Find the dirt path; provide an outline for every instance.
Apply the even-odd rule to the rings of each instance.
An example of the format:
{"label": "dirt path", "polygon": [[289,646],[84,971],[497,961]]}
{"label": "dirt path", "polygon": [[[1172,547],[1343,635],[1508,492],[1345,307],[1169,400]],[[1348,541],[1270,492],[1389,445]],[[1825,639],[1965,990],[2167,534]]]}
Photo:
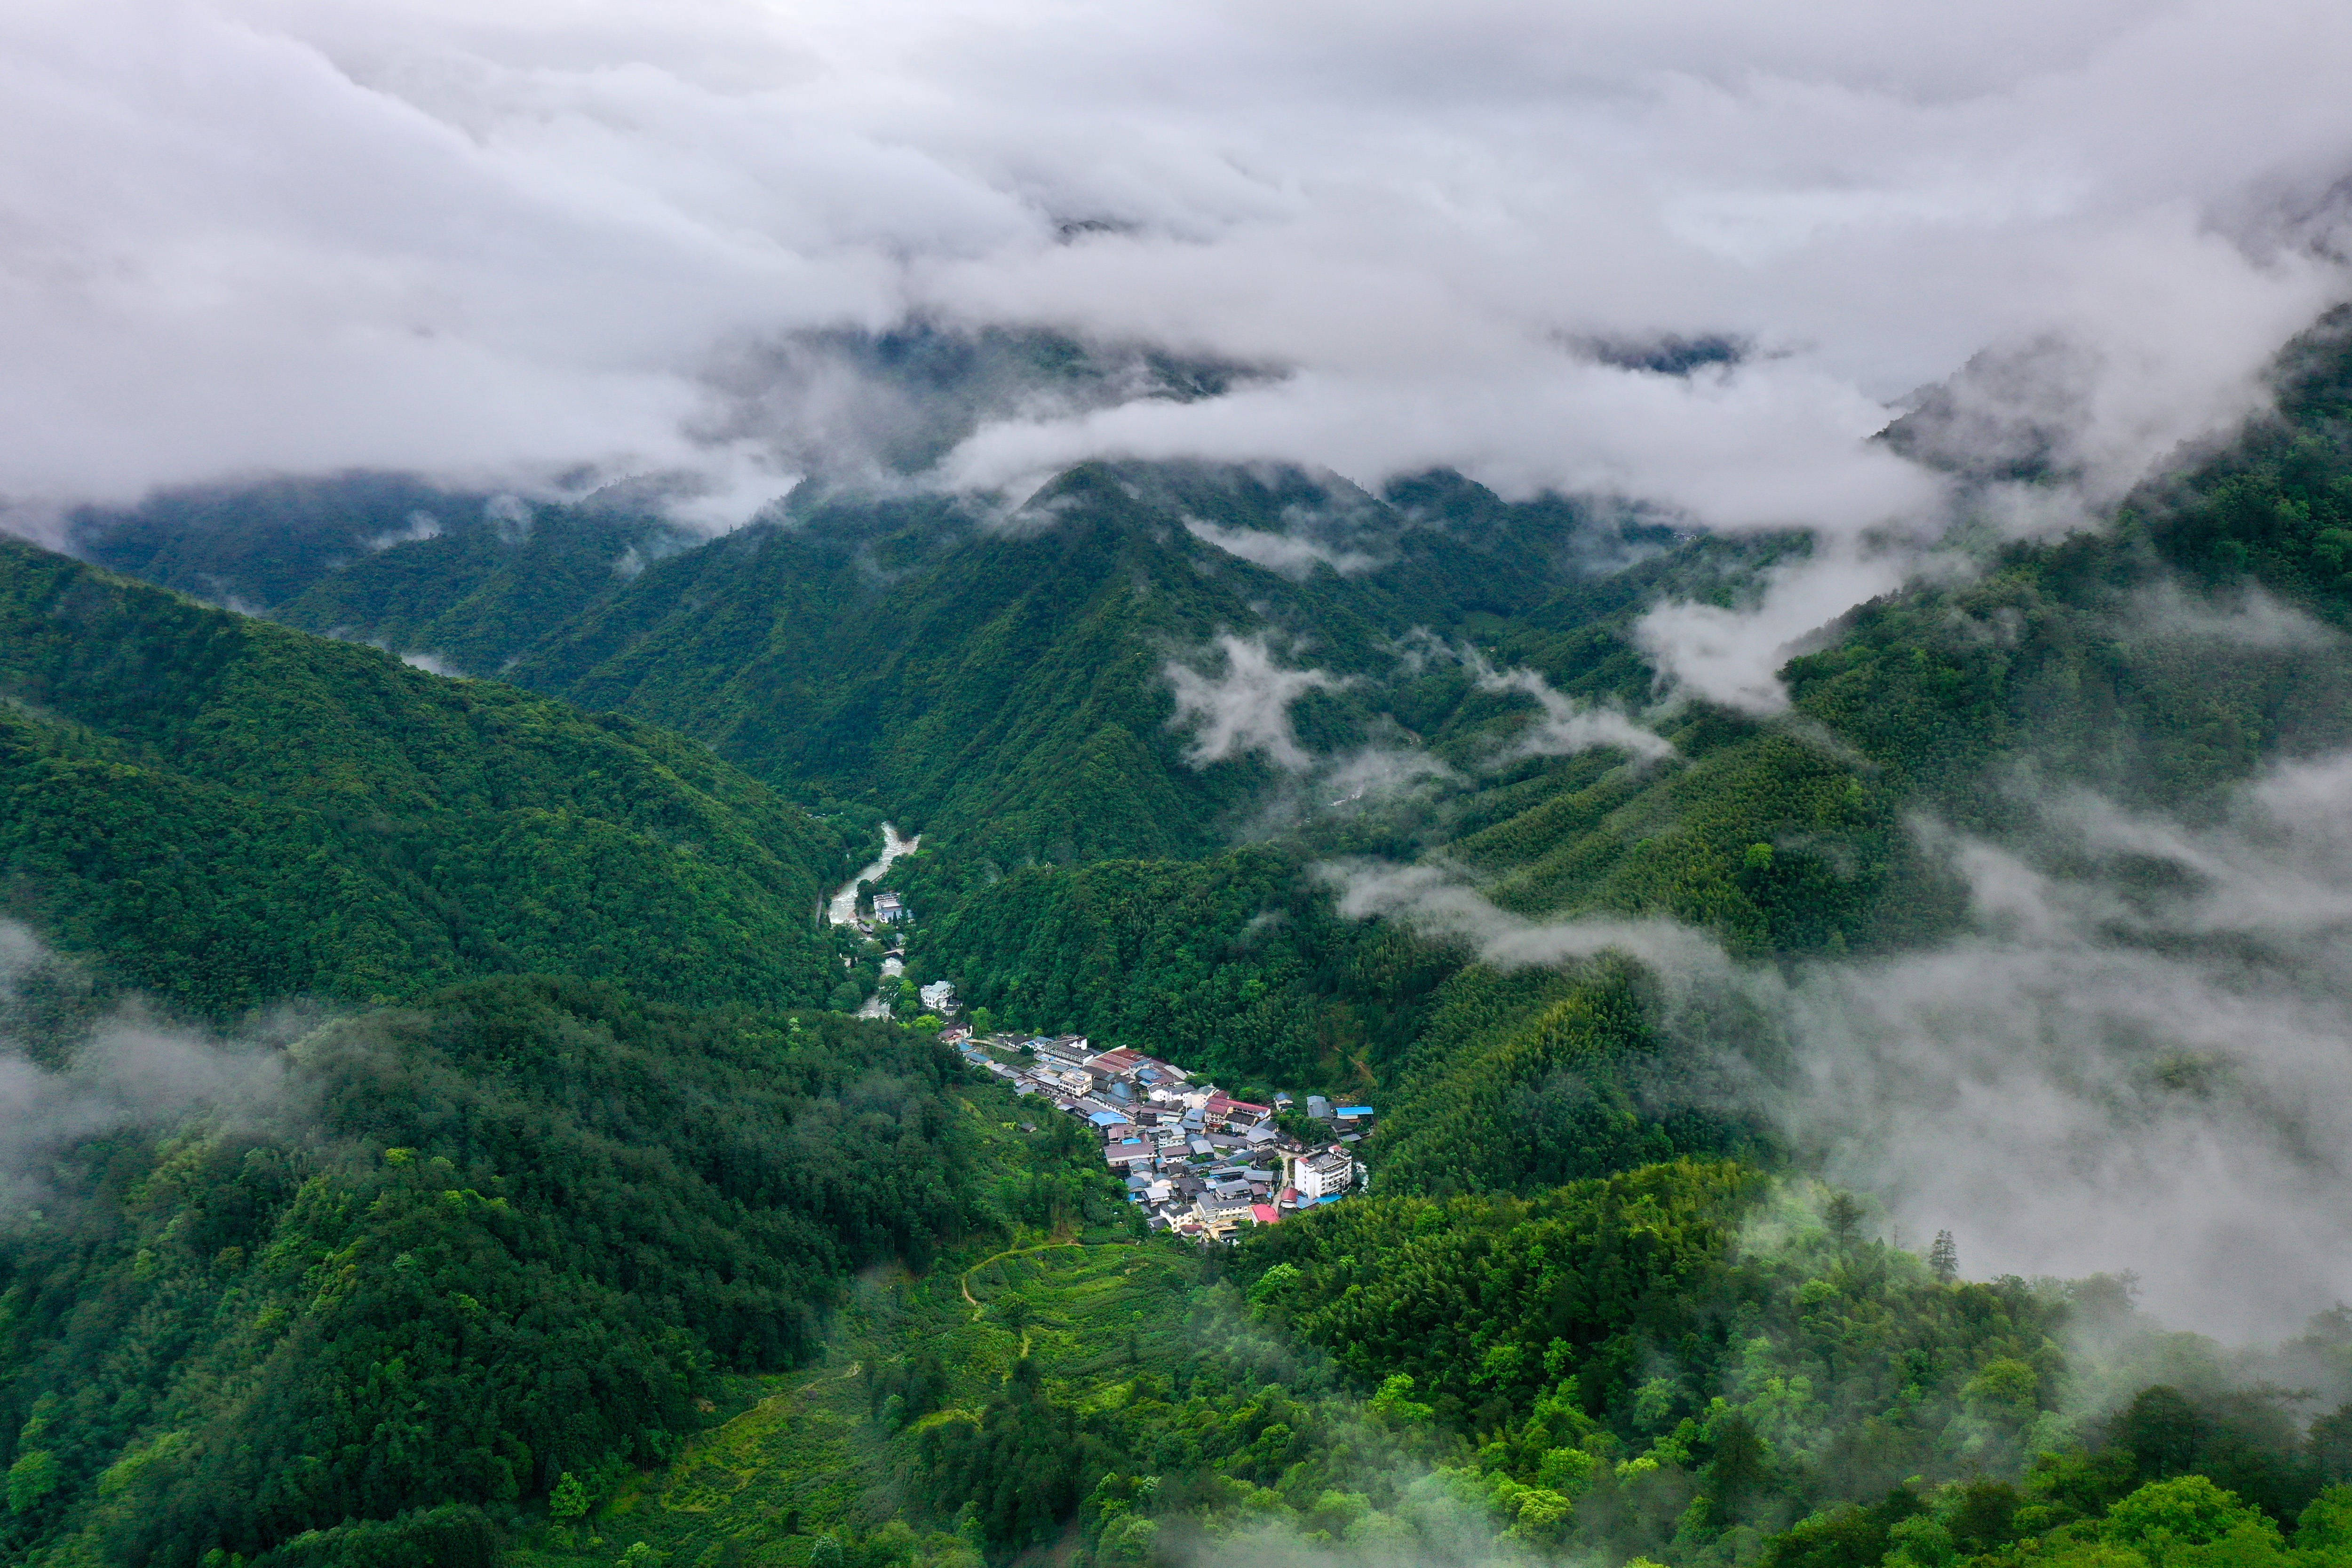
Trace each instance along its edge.
{"label": "dirt path", "polygon": [[1045,1250],[1062,1248],[1083,1248],[1085,1244],[1077,1241],[1053,1241],[1023,1248],[1007,1249],[978,1261],[962,1271],[959,1278],[959,1288],[963,1299],[974,1308],[974,1322],[984,1312],[984,1306],[971,1294],[968,1283],[970,1275],[978,1270],[1006,1258],[1027,1255]]}

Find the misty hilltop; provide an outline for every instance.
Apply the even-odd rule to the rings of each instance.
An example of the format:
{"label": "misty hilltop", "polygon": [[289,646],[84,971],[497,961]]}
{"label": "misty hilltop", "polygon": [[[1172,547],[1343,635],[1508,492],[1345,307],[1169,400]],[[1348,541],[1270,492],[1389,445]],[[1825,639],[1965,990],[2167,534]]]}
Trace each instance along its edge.
{"label": "misty hilltop", "polygon": [[1941,9],[1494,4],[1460,9],[935,4],[299,7],[260,0],[28,2],[0,13],[0,117],[28,153],[0,175],[0,1568],[2352,1568],[2352,13],[2308,0]]}

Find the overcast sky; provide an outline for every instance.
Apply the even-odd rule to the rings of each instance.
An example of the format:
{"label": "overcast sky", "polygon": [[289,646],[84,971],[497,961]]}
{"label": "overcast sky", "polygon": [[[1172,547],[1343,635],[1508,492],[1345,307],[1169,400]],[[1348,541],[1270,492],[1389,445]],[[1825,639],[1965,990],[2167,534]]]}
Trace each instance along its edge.
{"label": "overcast sky", "polygon": [[[944,483],[1013,486],[1090,452],[1298,458],[1372,484],[1391,472],[1449,462],[1504,488],[1602,488],[1666,502],[1717,528],[1806,523],[1845,535],[1935,505],[1919,473],[1859,445],[1900,395],[1987,349],[2061,331],[2089,348],[2081,458],[2117,476],[2245,406],[2261,361],[2343,287],[2325,255],[2331,188],[2352,166],[2352,14],[2334,1],[1990,3],[1476,0],[1452,5],[1024,0],[17,0],[0,10],[0,495],[18,501],[108,497],[229,474],[373,465],[519,483],[582,462],[612,473],[698,465],[743,512],[791,482],[756,436],[710,448],[711,367],[795,329],[906,319],[1044,324],[1223,354],[1289,372],[1225,400],[1009,423],[982,431],[942,465]],[[1663,332],[1729,332],[1757,345],[1741,369],[1682,381],[1593,364],[1576,344]]]}

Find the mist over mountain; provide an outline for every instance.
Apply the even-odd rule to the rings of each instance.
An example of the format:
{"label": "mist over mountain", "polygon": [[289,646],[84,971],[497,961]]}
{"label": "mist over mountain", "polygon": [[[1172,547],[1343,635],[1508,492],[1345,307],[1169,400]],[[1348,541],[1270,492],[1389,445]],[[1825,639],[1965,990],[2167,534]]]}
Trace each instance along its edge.
{"label": "mist over mountain", "polygon": [[270,0],[37,2],[0,15],[0,122],[32,156],[0,172],[0,1564],[37,1568],[1193,1568],[1218,1563],[1636,1568],[2337,1568],[2352,1556],[2352,1179],[2339,1088],[2352,1064],[2352,277],[2345,267],[2352,19],[2316,4],[1647,8],[980,5],[305,7]]}

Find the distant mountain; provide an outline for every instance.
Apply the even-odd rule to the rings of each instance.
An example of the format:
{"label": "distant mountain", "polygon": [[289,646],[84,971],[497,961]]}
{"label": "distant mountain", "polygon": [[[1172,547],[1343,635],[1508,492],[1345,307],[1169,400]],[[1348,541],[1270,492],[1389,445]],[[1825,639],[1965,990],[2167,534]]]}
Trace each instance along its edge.
{"label": "distant mountain", "polygon": [[518,497],[447,491],[397,476],[361,473],[313,480],[280,479],[247,486],[163,493],[134,507],[79,512],[69,533],[74,551],[99,564],[226,606],[329,636],[367,643],[455,674],[495,674],[538,637],[618,591],[645,564],[698,543],[699,538],[658,519],[625,487],[571,506],[526,501]]}
{"label": "distant mountain", "polygon": [[[784,516],[698,545],[614,497],[569,507],[421,493],[373,477],[258,490],[250,517],[205,498],[166,497],[132,517],[84,519],[84,553],[322,633],[371,643],[442,668],[491,674],[595,710],[624,712],[691,735],[752,773],[794,793],[896,813],[937,833],[933,846],[999,866],[1121,855],[1193,855],[1219,847],[1280,779],[1260,755],[1196,764],[1169,674],[1172,664],[1217,671],[1221,636],[1255,637],[1280,668],[1324,673],[1288,715],[1308,751],[1329,752],[1456,722],[1469,686],[1440,671],[1433,686],[1411,640],[1487,636],[1549,611],[1602,654],[1595,678],[1638,691],[1648,673],[1621,644],[1591,642],[1594,614],[1630,610],[1656,583],[1655,564],[1678,555],[1671,531],[1641,515],[1548,498],[1514,506],[1454,475],[1425,475],[1374,497],[1330,476],[1195,465],[1085,465],[1063,476],[1011,515],[950,497],[808,487]],[[322,530],[302,570],[259,571],[303,506]],[[1509,705],[1488,698],[1469,708],[1481,724]]]}

